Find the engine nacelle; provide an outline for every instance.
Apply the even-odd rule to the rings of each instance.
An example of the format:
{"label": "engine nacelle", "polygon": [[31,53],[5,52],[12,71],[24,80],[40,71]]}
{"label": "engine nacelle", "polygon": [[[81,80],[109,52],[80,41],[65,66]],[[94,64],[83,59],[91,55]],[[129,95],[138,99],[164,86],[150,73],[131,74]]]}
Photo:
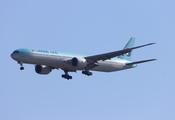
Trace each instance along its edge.
{"label": "engine nacelle", "polygon": [[72,61],[72,66],[76,67],[80,67],[83,68],[87,66],[87,62],[85,58],[79,58],[76,57],[72,58],[72,59],[71,63]]}
{"label": "engine nacelle", "polygon": [[39,74],[49,74],[52,70],[49,66],[41,65],[36,65],[35,68],[35,72]]}

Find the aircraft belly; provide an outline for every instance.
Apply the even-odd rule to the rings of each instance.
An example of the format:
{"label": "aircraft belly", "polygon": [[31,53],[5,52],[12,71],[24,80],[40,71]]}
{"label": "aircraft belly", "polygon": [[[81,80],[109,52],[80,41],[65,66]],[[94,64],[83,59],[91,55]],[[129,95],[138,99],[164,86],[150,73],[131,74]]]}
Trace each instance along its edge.
{"label": "aircraft belly", "polygon": [[123,63],[111,62],[113,63],[109,62],[102,62],[98,64],[100,65],[96,67],[91,70],[104,72],[109,72],[121,70],[123,69],[125,65]]}

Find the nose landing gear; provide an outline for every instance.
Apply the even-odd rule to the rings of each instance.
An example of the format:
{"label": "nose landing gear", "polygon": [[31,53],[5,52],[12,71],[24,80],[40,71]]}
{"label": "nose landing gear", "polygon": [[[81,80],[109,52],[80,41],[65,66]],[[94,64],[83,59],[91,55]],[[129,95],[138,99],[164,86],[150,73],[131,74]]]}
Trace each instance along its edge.
{"label": "nose landing gear", "polygon": [[20,66],[20,70],[24,70],[23,63],[19,61],[18,60],[18,64],[20,64],[21,68]]}
{"label": "nose landing gear", "polygon": [[20,70],[24,70],[24,67],[20,67]]}

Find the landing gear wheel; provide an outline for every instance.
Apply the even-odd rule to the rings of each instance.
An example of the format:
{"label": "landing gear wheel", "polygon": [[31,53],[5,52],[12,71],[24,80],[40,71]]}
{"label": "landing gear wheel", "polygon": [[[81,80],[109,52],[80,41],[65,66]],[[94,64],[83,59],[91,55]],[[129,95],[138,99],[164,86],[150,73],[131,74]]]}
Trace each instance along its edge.
{"label": "landing gear wheel", "polygon": [[69,76],[69,79],[72,79],[72,76]]}
{"label": "landing gear wheel", "polygon": [[20,67],[20,70],[24,70],[24,67]]}
{"label": "landing gear wheel", "polygon": [[65,75],[63,73],[62,78],[65,78]]}
{"label": "landing gear wheel", "polygon": [[94,73],[90,72],[89,71],[88,76],[92,76],[92,74]]}
{"label": "landing gear wheel", "polygon": [[82,71],[82,74],[85,74],[85,71]]}
{"label": "landing gear wheel", "polygon": [[63,74],[62,77],[63,78],[68,79],[66,80],[72,79],[72,76],[71,76],[67,74]]}
{"label": "landing gear wheel", "polygon": [[92,76],[93,73],[88,70],[84,70],[83,72],[82,70],[82,74],[84,74],[88,76]]}

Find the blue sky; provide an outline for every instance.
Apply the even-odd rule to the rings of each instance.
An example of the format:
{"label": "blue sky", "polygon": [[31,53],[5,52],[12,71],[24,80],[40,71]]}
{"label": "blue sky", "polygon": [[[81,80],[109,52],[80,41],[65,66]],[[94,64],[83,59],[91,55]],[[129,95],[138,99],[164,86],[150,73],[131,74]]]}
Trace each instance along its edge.
{"label": "blue sky", "polygon": [[[64,1],[50,0],[32,0],[28,1],[16,0],[0,0],[0,17],[1,62],[0,89],[0,119],[5,120],[32,120],[36,120],[40,119],[45,120],[51,119],[52,120],[99,120],[149,120],[175,120],[175,98],[174,63],[175,59],[174,55],[175,35],[175,17],[174,13],[175,9],[173,0],[163,1],[165,0],[149,0],[145,1],[129,0],[117,1],[119,0],[110,0],[106,1],[102,0],[68,0]],[[54,71],[48,75],[39,75],[35,73],[33,65],[24,65],[25,71],[19,71],[19,65],[10,58],[10,54],[16,49],[26,47],[61,51],[92,55],[122,49],[131,37],[136,37],[136,45],[140,45],[155,41],[158,44],[134,51],[132,60],[135,61],[153,58],[157,58],[157,61],[138,65],[138,67],[133,69],[118,72],[106,73],[94,72],[93,77],[88,77],[81,74],[81,72],[75,73],[70,73],[74,78],[70,81],[61,78],[62,70]]]}

